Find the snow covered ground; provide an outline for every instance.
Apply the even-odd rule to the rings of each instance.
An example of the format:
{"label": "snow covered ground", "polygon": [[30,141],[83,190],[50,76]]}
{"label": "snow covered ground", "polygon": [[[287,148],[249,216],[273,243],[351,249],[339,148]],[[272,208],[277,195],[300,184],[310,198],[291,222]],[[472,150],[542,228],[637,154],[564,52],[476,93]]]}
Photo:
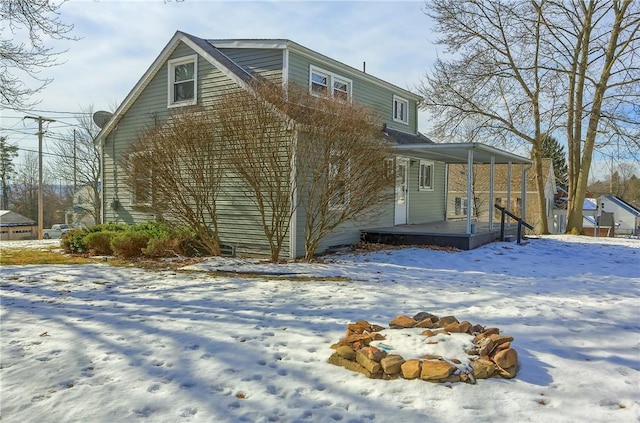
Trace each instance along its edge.
{"label": "snow covered ground", "polygon": [[[5,266],[1,267],[1,380],[0,408],[2,422],[330,422],[640,422],[640,244],[639,240],[560,236],[548,236],[521,246],[511,243],[494,243],[466,253],[412,248],[363,254],[333,256],[328,263],[273,265],[248,260],[212,259],[191,267],[189,272],[166,271],[156,272],[97,264],[61,266]],[[484,379],[475,384],[433,384],[417,380],[372,380],[327,363],[331,345],[343,336],[347,323],[362,319],[384,326],[397,314],[413,315],[421,310],[498,328],[513,337],[522,367],[515,379]],[[210,273],[214,270],[261,272],[259,277]],[[290,281],[275,274],[312,276]],[[343,276],[351,280],[321,280],[328,276]]]}

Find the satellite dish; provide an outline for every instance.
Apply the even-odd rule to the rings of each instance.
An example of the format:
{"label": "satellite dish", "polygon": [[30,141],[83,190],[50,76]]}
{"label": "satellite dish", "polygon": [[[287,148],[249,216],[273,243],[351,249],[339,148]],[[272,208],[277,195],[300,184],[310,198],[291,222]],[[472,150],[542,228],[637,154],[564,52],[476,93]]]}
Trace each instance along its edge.
{"label": "satellite dish", "polygon": [[106,111],[98,111],[93,114],[93,120],[96,125],[100,128],[102,129],[111,118],[113,114],[113,113]]}

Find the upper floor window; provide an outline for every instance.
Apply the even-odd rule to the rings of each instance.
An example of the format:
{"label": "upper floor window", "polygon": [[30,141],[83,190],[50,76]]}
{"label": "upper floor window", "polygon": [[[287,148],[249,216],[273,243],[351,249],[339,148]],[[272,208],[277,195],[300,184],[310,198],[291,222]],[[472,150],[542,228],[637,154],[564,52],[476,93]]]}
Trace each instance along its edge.
{"label": "upper floor window", "polygon": [[433,190],[433,177],[434,167],[432,162],[422,161],[421,159],[420,163],[419,176],[419,190]]}
{"label": "upper floor window", "polygon": [[168,62],[169,78],[169,107],[174,106],[191,105],[196,104],[197,98],[196,93],[197,71],[197,55],[185,57],[171,60]]}
{"label": "upper floor window", "polygon": [[352,84],[351,80],[324,70],[311,66],[310,71],[310,92],[315,95],[322,96],[328,96],[342,100],[348,100],[351,98]]}
{"label": "upper floor window", "polygon": [[393,120],[397,122],[402,122],[400,123],[408,124],[408,100],[394,95],[393,98]]}

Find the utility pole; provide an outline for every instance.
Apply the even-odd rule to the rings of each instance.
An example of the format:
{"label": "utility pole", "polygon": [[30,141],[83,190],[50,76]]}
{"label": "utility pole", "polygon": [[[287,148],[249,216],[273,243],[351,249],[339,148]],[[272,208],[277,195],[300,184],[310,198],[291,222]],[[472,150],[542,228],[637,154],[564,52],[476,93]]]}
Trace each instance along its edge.
{"label": "utility pole", "polygon": [[55,122],[55,120],[45,118],[41,116],[37,117],[26,116],[25,119],[32,119],[38,121],[38,140],[39,144],[38,153],[39,160],[38,165],[39,178],[38,195],[38,240],[43,240],[43,157],[42,153],[43,133],[43,122]]}
{"label": "utility pole", "polygon": [[74,128],[73,133],[73,171],[74,179],[73,190],[73,194],[74,196],[77,190],[77,163],[76,142],[76,131]]}

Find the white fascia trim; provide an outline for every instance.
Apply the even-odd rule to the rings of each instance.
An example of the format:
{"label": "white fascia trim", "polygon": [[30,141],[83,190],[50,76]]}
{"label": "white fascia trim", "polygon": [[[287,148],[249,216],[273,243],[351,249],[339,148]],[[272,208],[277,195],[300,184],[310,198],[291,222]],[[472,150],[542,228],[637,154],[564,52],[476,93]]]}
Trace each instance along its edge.
{"label": "white fascia trim", "polygon": [[217,48],[245,48],[268,49],[286,49],[289,41],[285,39],[263,39],[265,40],[257,39],[211,39],[206,41],[208,41]]}

